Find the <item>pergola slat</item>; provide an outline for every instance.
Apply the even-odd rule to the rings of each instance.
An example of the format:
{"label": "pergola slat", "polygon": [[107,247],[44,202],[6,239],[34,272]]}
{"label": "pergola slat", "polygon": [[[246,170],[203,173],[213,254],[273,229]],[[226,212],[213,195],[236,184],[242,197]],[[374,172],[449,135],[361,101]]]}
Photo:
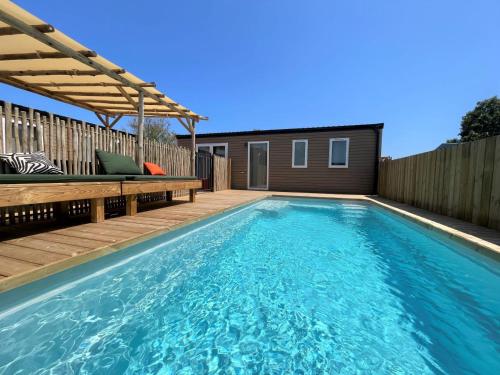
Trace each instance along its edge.
{"label": "pergola slat", "polygon": [[[97,92],[88,92],[68,91],[55,91],[58,93],[62,95],[71,96],[88,96],[95,97],[93,96],[100,97],[123,97],[125,96],[121,93],[117,93],[103,92],[105,93]],[[127,94],[131,97],[139,97],[139,94],[133,93],[129,93]],[[165,96],[166,95],[160,94],[158,94],[159,97],[164,98]]]}
{"label": "pergola slat", "polygon": [[[36,52],[32,53],[28,53],[6,54],[0,54],[0,61],[11,61],[23,60],[46,59],[54,59],[69,58],[69,57],[59,52]],[[87,57],[96,57],[97,53],[93,51],[78,51],[83,55]]]}
{"label": "pergola slat", "polygon": [[[0,76],[8,77],[15,76],[78,76],[92,76],[105,75],[107,74],[97,70],[78,70],[73,70],[27,70],[23,71],[9,70],[0,70]],[[126,70],[122,69],[113,69],[114,74],[124,74]]]}
{"label": "pergola slat", "polygon": [[[14,27],[0,27],[0,36],[6,36],[23,34],[25,33],[21,31]],[[48,24],[41,24],[37,25],[31,25],[40,32],[44,33],[48,33],[56,31],[55,30],[53,26]]]}
{"label": "pergola slat", "polygon": [[[45,82],[36,83],[36,86],[49,87],[128,87],[122,83],[97,82],[75,83],[67,82],[63,83]],[[140,83],[139,85],[142,87],[156,87],[156,85],[153,81],[148,83]]]}
{"label": "pergola slat", "polygon": [[[86,103],[104,104],[121,105],[127,105],[131,104],[127,101],[117,101],[113,100],[97,99],[86,99],[80,99]],[[156,102],[144,102],[145,107],[146,106],[157,106],[160,105]]]}

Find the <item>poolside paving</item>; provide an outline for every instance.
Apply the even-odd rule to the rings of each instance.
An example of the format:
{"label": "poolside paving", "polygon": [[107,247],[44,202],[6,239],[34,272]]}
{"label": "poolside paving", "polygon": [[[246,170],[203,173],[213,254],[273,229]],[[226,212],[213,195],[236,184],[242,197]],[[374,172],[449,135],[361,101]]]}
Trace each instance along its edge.
{"label": "poolside paving", "polygon": [[270,196],[292,196],[317,198],[367,200],[386,207],[433,228],[446,231],[452,236],[469,241],[481,248],[486,248],[500,253],[500,232],[477,226],[473,224],[431,213],[384,199],[357,195],[276,192],[262,191],[227,190],[213,193],[198,193],[196,203],[190,203],[187,198],[180,198],[160,208],[147,209],[134,216],[121,216],[108,219],[101,223],[86,223],[62,227],[58,224],[52,225],[39,224],[33,228],[20,227],[4,228],[0,231],[0,291],[7,290],[119,250],[129,245],[241,205]]}

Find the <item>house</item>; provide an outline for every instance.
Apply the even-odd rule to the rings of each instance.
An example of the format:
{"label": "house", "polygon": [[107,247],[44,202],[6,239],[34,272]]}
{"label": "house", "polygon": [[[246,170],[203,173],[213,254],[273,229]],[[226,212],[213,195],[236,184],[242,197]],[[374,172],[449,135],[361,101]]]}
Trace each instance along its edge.
{"label": "house", "polygon": [[[380,157],[383,123],[373,124],[318,127],[305,128],[283,129],[198,134],[195,139],[197,151],[204,151],[232,159],[231,179],[233,189],[244,189],[333,193],[372,194],[376,192],[378,169],[378,161]],[[187,135],[177,135],[178,145],[191,148],[191,137]]]}

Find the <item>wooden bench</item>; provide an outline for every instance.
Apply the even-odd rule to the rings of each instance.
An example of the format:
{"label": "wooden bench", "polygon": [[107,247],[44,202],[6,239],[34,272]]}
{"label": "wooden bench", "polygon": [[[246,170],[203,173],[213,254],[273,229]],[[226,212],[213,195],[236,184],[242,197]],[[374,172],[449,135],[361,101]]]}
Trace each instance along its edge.
{"label": "wooden bench", "polygon": [[68,201],[90,200],[91,221],[95,223],[104,221],[104,198],[126,196],[126,215],[135,215],[137,211],[137,195],[146,193],[167,192],[167,199],[172,201],[172,192],[176,190],[190,190],[190,202],[195,202],[196,189],[201,188],[202,182],[192,177],[152,176],[139,175],[135,176],[99,175],[78,176],[62,175],[24,175],[16,174],[4,163],[0,162],[0,208],[25,205],[52,203],[59,203],[54,207],[60,214],[68,211]]}
{"label": "wooden bench", "polygon": [[[121,182],[116,182],[75,182],[61,183],[57,182],[53,183],[34,183],[0,184],[0,207],[6,207],[35,204],[69,202],[69,201],[90,199],[91,222],[99,222],[104,220],[104,198],[121,196]],[[63,212],[68,210],[63,203],[58,206],[58,211]]]}

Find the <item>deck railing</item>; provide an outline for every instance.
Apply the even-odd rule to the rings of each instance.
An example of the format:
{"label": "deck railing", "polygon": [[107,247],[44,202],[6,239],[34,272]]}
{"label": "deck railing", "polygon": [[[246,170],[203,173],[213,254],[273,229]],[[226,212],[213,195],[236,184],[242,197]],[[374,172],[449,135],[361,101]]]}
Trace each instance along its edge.
{"label": "deck railing", "polygon": [[463,143],[443,149],[424,153],[394,160],[385,160],[380,163],[378,192],[380,196],[438,213],[468,221],[477,224],[500,230],[500,136],[484,138],[478,141]]}
{"label": "deck railing", "polygon": [[[129,156],[135,159],[136,153],[135,135],[122,131],[110,129],[83,121],[69,118],[34,109],[0,101],[0,153],[44,151],[47,157],[51,160],[67,174],[90,175],[99,174],[99,166],[96,160],[95,151],[97,149]],[[162,143],[145,138],[144,143],[144,160],[159,164],[168,174],[176,176],[191,175],[191,168],[190,149],[171,144]],[[28,221],[44,220],[53,215],[52,204],[23,207],[4,209],[0,209],[0,224]],[[88,213],[88,202],[73,202],[69,213],[75,215]],[[163,199],[163,194],[144,194],[140,199],[141,203],[154,202]],[[119,198],[106,200],[108,208],[122,209],[125,203]],[[186,195],[188,191],[176,191],[174,197]],[[228,186],[219,182],[215,190],[224,189]]]}

